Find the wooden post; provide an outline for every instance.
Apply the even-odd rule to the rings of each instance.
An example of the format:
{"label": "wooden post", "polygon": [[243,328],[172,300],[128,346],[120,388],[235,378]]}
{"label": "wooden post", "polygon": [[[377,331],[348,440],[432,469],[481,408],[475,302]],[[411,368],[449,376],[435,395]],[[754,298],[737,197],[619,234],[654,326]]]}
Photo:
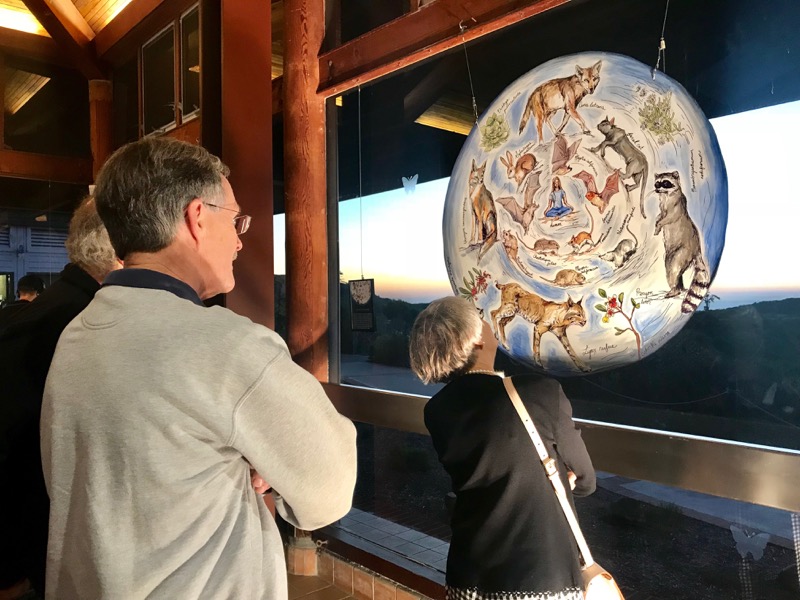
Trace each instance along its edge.
{"label": "wooden post", "polygon": [[5,146],[4,141],[5,102],[5,54],[0,50],[0,150],[3,150]]}
{"label": "wooden post", "polygon": [[113,144],[112,137],[112,82],[107,80],[100,80],[94,79],[89,81],[90,125],[90,141],[93,164],[93,180],[95,179],[100,169],[111,153]]}
{"label": "wooden post", "polygon": [[328,381],[327,317],[328,285],[325,101],[315,93],[319,83],[318,57],[324,34],[324,0],[285,0],[284,111],[284,146],[286,233],[287,308],[288,346],[296,361],[322,381]]}
{"label": "wooden post", "polygon": [[[221,158],[231,169],[230,181],[242,212],[252,217],[251,229],[242,236],[243,249],[235,263],[236,287],[226,298],[226,307],[270,328],[274,327],[273,179],[272,156],[271,10],[271,3],[260,0],[222,0],[221,5]],[[204,104],[202,120],[205,128],[206,117]]]}

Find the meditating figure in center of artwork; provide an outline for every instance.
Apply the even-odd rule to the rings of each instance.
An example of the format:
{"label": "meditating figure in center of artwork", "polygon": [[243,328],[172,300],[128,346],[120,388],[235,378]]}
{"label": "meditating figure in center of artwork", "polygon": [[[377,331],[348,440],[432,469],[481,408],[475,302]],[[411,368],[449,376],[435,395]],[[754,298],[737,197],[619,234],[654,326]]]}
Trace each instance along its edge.
{"label": "meditating figure in center of artwork", "polygon": [[565,192],[561,186],[560,178],[556,176],[552,181],[552,188],[549,197],[548,205],[545,211],[545,217],[557,219],[569,214],[573,211],[573,207],[568,203]]}

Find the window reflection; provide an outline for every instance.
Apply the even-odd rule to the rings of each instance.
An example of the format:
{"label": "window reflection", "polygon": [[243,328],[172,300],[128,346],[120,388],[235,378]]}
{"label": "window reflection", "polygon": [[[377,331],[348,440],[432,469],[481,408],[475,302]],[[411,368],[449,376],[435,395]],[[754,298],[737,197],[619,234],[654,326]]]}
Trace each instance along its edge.
{"label": "window reflection", "polygon": [[[577,510],[584,534],[596,560],[613,573],[627,597],[658,598],[690,598],[694,600],[729,598],[768,598],[772,600],[796,599],[797,573],[793,527],[800,526],[800,515],[771,508],[598,472],[598,490],[589,497],[576,499]],[[430,578],[443,582],[450,537],[447,493],[451,485],[427,436],[358,423],[359,474],[352,512],[324,533],[393,555],[398,564],[424,565]]]}
{"label": "window reflection", "polygon": [[175,125],[175,84],[174,27],[170,26],[142,48],[143,109],[144,129],[145,135]]}
{"label": "window reflection", "polygon": [[199,9],[195,8],[182,17],[181,22],[181,107],[183,119],[196,114],[200,107],[200,60],[199,37]]}
{"label": "window reflection", "polygon": [[114,100],[113,123],[113,131],[115,144],[119,146],[139,138],[139,126],[138,61],[135,57],[114,69],[113,78],[113,96]]}

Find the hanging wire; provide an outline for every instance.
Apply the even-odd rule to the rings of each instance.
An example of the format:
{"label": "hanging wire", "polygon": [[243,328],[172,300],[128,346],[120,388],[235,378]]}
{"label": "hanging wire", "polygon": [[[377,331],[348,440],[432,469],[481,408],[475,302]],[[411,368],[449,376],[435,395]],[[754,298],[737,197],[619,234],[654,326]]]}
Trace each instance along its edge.
{"label": "hanging wire", "polygon": [[[469,61],[464,33],[467,28],[463,23],[464,22],[460,20],[459,27],[462,39],[462,44],[464,51],[467,70],[471,94],[472,105],[476,126],[478,122],[478,113],[476,100]],[[477,23],[473,16],[472,21]]]}
{"label": "hanging wire", "polygon": [[643,404],[659,406],[675,406],[696,404],[701,403],[727,395],[730,392],[726,391],[693,400],[673,402],[664,402],[650,401],[618,392],[612,389],[587,379],[583,379],[583,382],[596,387],[613,395]]}
{"label": "hanging wire", "polygon": [[665,37],[665,30],[669,7],[669,0],[667,0],[666,3],[661,35],[658,50],[657,60],[652,72],[652,78],[655,79],[656,72],[661,64],[663,63],[662,70],[666,74],[666,59],[665,52],[666,48]]}
{"label": "hanging wire", "polygon": [[359,236],[360,258],[360,263],[361,279],[364,280],[363,257],[363,223],[362,200],[362,146],[361,123],[361,87],[359,84],[358,89],[358,150],[359,206]]}

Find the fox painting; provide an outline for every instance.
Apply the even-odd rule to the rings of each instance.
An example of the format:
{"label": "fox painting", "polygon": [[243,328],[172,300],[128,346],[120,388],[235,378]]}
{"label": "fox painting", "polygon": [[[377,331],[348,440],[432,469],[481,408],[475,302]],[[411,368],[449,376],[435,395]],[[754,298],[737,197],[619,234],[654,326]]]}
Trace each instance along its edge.
{"label": "fox painting", "polygon": [[468,186],[470,196],[472,212],[472,229],[469,243],[479,245],[478,262],[497,240],[497,216],[493,196],[484,183],[484,178],[486,167],[486,161],[479,167],[473,158],[470,172]]}
{"label": "fox painting", "polygon": [[[537,144],[543,140],[543,124],[545,120],[555,136],[563,131],[571,116],[581,125],[583,134],[591,134],[576,107],[587,94],[592,94],[599,83],[602,61],[599,61],[587,68],[576,66],[576,73],[569,77],[552,79],[540,85],[533,91],[528,99],[519,126],[519,133],[521,134],[532,116],[535,117],[537,133]],[[564,110],[564,115],[561,123],[557,130],[553,125],[551,119],[560,110]]]}

